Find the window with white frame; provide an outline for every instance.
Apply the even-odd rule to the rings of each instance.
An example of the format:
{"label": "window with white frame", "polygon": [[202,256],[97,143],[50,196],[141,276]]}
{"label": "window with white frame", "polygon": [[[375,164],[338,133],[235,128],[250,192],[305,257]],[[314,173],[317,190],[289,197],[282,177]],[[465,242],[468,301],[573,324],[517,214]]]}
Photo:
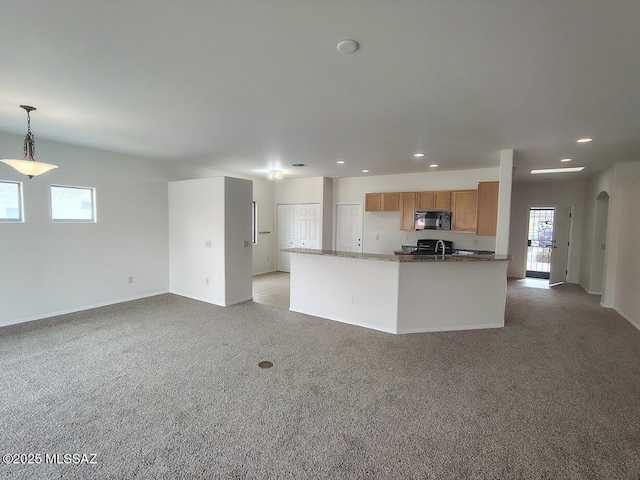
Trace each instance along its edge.
{"label": "window with white frame", "polygon": [[13,181],[0,181],[0,222],[24,222],[23,207],[23,202],[22,183]]}
{"label": "window with white frame", "polygon": [[95,188],[89,187],[69,186],[51,185],[51,217],[53,222],[68,222],[91,223],[96,222],[96,213]]}

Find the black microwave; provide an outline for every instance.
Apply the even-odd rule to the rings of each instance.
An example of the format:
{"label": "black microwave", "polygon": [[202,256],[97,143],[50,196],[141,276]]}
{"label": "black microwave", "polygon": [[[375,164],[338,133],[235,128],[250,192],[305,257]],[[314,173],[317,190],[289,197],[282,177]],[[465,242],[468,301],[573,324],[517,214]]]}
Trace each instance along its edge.
{"label": "black microwave", "polygon": [[415,230],[451,230],[451,225],[452,213],[449,211],[417,211],[415,214]]}

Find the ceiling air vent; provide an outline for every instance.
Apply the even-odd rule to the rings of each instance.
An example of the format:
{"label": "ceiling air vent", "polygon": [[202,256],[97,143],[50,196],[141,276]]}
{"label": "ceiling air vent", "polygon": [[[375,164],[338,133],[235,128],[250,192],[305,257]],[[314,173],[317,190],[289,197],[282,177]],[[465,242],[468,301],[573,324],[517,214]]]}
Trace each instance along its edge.
{"label": "ceiling air vent", "polygon": [[291,165],[293,166],[291,167],[303,167],[307,165],[300,163],[296,163]]}

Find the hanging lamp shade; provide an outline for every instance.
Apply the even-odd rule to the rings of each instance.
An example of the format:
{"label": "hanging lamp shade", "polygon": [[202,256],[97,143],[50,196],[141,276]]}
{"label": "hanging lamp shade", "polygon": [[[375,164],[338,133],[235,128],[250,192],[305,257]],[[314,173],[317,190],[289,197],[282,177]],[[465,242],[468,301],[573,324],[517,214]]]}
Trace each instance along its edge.
{"label": "hanging lamp shade", "polygon": [[0,162],[4,163],[12,167],[21,173],[31,178],[42,174],[59,166],[47,163],[39,162],[34,159],[35,149],[35,137],[31,129],[30,120],[30,112],[37,108],[25,105],[20,105],[27,113],[27,133],[24,142],[24,157],[22,160],[14,159],[1,159]]}

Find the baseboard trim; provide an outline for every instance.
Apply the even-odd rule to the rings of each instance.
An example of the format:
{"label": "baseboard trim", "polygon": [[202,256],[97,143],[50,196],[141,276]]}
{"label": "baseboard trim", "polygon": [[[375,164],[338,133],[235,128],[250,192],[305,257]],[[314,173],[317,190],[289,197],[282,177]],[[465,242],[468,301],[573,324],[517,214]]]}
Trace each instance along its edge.
{"label": "baseboard trim", "polygon": [[359,327],[364,328],[380,331],[386,333],[394,334],[399,333],[392,329],[388,329],[375,325],[365,323],[355,322],[351,320],[344,319],[335,317],[329,317],[309,311],[295,310],[291,308],[289,310],[293,312],[311,316],[316,317],[322,320],[334,321]]}
{"label": "baseboard trim", "polygon": [[278,271],[276,270],[266,270],[268,271],[256,272],[251,275],[253,276],[260,275],[270,273],[274,273]]}
{"label": "baseboard trim", "polygon": [[621,311],[616,307],[614,305],[613,309],[636,328],[639,330],[640,330],[640,324],[631,319],[631,317],[630,317]]}
{"label": "baseboard trim", "polygon": [[167,290],[132,297],[85,306],[53,312],[41,315],[34,316],[16,320],[11,320],[7,322],[0,323],[0,327],[13,325],[35,321],[58,316],[102,307],[141,299],[169,293],[171,293]]}
{"label": "baseboard trim", "polygon": [[251,296],[245,297],[240,299],[236,299],[228,303],[217,303],[207,298],[191,295],[190,295],[176,291],[170,291],[170,293],[187,298],[209,304],[217,306],[224,307],[230,306],[250,300],[254,298]]}
{"label": "baseboard trim", "polygon": [[594,295],[602,295],[602,292],[591,291],[583,285],[579,283],[576,285],[579,285],[587,294]]}
{"label": "baseboard trim", "polygon": [[398,331],[399,334],[424,333],[442,332],[451,331],[461,331],[468,330],[485,329],[502,328],[504,327],[504,323],[500,324],[494,324],[480,325],[466,326],[444,327],[425,328],[411,329],[403,329]]}
{"label": "baseboard trim", "polygon": [[235,300],[229,303],[226,303],[225,306],[230,306],[234,305],[248,301],[253,300],[253,297],[251,296],[247,297]]}

